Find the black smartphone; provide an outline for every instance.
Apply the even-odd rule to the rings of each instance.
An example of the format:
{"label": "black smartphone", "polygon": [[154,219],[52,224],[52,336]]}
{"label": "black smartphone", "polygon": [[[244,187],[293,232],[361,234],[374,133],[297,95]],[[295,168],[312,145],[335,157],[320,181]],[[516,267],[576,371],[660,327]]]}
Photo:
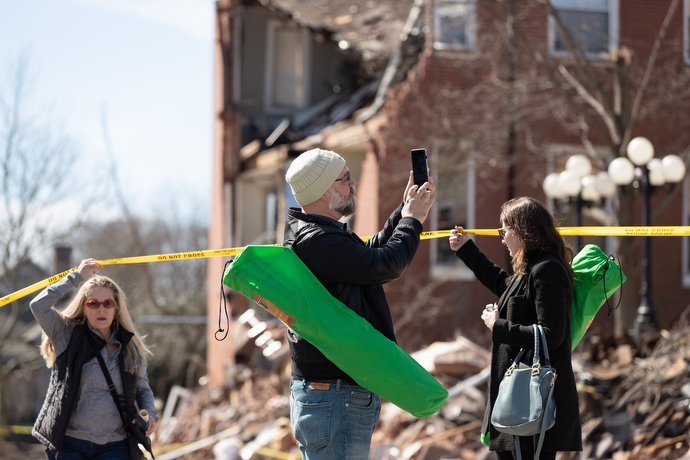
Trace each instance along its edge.
{"label": "black smartphone", "polygon": [[428,181],[429,173],[427,154],[427,150],[423,148],[411,150],[412,170],[413,170],[414,182],[417,185],[421,187],[424,183]]}

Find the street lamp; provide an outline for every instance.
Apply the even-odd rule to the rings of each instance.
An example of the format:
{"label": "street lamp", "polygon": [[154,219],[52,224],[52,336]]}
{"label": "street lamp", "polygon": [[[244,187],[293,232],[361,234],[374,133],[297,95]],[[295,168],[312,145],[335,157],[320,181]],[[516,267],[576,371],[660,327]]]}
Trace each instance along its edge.
{"label": "street lamp", "polygon": [[[574,226],[581,227],[581,216],[583,206],[596,204],[602,199],[613,195],[616,191],[616,186],[609,176],[607,172],[603,171],[593,174],[590,160],[584,154],[575,154],[566,161],[565,171],[548,174],[543,182],[543,188],[546,195],[551,198],[567,202],[575,201]],[[575,250],[579,251],[581,239],[580,235],[575,235]]]}
{"label": "street lamp", "polygon": [[[549,197],[567,202],[575,199],[575,226],[581,226],[581,213],[583,205],[594,203],[615,193],[617,186],[621,188],[632,184],[636,188],[641,188],[643,200],[642,217],[642,225],[646,227],[650,225],[650,195],[656,188],[668,183],[672,185],[682,181],[686,173],[685,164],[678,155],[667,155],[662,159],[654,158],[654,148],[650,141],[643,137],[636,137],[629,142],[626,151],[627,157],[616,157],[609,165],[607,171],[601,171],[595,175],[591,175],[591,164],[585,155],[577,154],[568,158],[564,172],[548,174],[543,183],[544,192]],[[641,298],[637,313],[634,332],[636,337],[645,329],[654,327],[656,321],[651,292],[651,237],[645,236],[643,240],[642,280],[640,294]],[[580,249],[580,235],[575,238],[576,251]]]}
{"label": "street lamp", "polygon": [[[668,155],[661,160],[654,157],[654,149],[650,141],[643,137],[636,137],[629,142],[626,152],[628,158],[618,157],[611,162],[608,169],[608,174],[615,185],[626,186],[636,182],[635,186],[642,189],[643,204],[642,211],[642,225],[646,227],[650,225],[650,197],[655,187],[661,186],[666,183],[673,184],[680,182],[684,178],[686,170],[684,162],[676,155]],[[654,327],[656,322],[651,293],[651,239],[646,235],[643,239],[642,281],[640,294],[641,298],[637,313],[634,332],[636,337],[644,330]]]}

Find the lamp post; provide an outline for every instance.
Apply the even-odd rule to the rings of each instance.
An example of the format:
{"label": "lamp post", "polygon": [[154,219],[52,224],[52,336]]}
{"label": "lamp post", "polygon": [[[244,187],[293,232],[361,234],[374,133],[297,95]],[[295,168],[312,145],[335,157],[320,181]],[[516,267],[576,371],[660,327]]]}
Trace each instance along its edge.
{"label": "lamp post", "polygon": [[[685,175],[685,163],[676,155],[668,155],[661,159],[654,158],[654,148],[650,141],[643,137],[636,137],[629,142],[626,151],[627,157],[618,157],[611,162],[608,169],[608,173],[615,184],[622,186],[633,185],[642,189],[642,226],[649,226],[651,222],[650,205],[650,198],[653,191],[666,183],[675,184],[681,181]],[[645,235],[643,239],[642,260],[642,278],[640,294],[640,303],[635,321],[634,335],[638,337],[644,331],[654,328],[656,324],[655,311],[652,300],[651,290],[651,237]]]}
{"label": "lamp post", "polygon": [[[616,186],[605,170],[593,175],[591,163],[585,155],[576,154],[567,159],[565,170],[559,173],[550,173],[543,182],[543,188],[546,195],[551,198],[564,201],[574,201],[575,208],[574,219],[574,226],[581,226],[582,207],[598,203],[602,198],[606,198],[616,193]],[[575,250],[579,252],[581,236],[575,235]]]}
{"label": "lamp post", "polygon": [[[579,154],[571,156],[566,163],[566,169],[562,172],[549,174],[542,183],[546,196],[566,201],[575,200],[575,225],[580,226],[582,206],[614,194],[617,186],[621,188],[631,185],[642,190],[643,205],[642,210],[642,226],[649,226],[651,221],[650,208],[650,198],[653,191],[666,183],[673,185],[683,180],[686,170],[684,163],[678,155],[667,155],[662,159],[654,158],[654,149],[650,141],[640,136],[629,141],[626,151],[627,157],[616,157],[609,165],[607,170],[591,175],[591,165],[586,156]],[[654,327],[656,322],[651,292],[651,241],[649,235],[643,238],[641,298],[635,321],[634,333],[637,338],[644,330]],[[580,237],[576,236],[575,244],[578,251],[580,244]]]}

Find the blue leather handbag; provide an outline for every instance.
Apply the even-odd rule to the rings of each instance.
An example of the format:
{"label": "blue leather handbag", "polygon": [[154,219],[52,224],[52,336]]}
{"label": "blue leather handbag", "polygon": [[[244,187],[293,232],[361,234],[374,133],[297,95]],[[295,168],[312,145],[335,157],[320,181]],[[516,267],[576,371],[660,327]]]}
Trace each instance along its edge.
{"label": "blue leather handbag", "polygon": [[[534,459],[538,459],[542,447],[545,431],[553,427],[555,423],[556,407],[553,397],[553,390],[557,375],[555,369],[550,366],[550,360],[543,326],[534,324],[533,327],[535,340],[532,367],[519,362],[525,352],[524,348],[520,350],[513,363],[507,370],[500,384],[497,398],[492,409],[491,422],[498,432],[511,434],[515,436],[517,459],[521,460],[519,437],[539,435]],[[540,364],[541,357],[540,340],[543,344],[544,366]]]}

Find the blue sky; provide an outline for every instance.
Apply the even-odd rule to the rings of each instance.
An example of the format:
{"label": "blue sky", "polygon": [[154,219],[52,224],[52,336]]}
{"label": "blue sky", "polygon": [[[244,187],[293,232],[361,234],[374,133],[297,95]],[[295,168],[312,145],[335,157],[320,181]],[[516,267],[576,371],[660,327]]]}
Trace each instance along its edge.
{"label": "blue sky", "polygon": [[112,150],[116,156],[120,180],[128,202],[139,212],[161,211],[173,201],[194,210],[195,218],[206,220],[209,212],[211,187],[214,0],[0,0],[0,78],[6,78],[8,65],[21,54],[28,56],[32,88],[33,109],[47,107],[76,145],[87,175],[90,168],[107,168],[109,164],[102,126],[103,115],[107,121]]}

